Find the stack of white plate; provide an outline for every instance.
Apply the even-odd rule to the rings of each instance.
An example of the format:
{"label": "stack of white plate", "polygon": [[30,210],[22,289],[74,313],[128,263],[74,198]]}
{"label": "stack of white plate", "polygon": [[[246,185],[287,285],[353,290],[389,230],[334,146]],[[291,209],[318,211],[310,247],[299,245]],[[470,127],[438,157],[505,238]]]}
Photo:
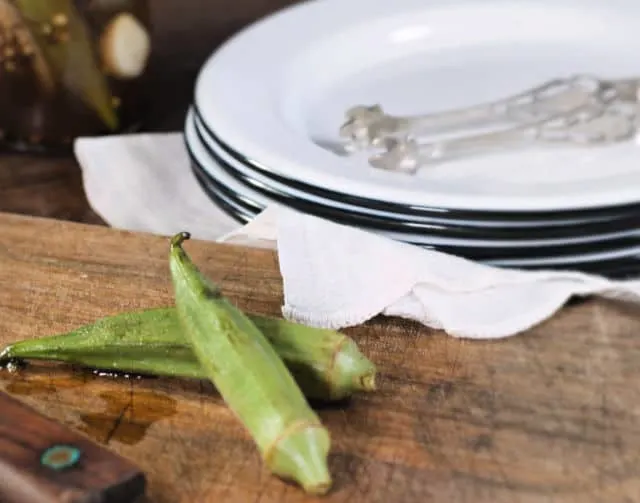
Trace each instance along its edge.
{"label": "stack of white plate", "polygon": [[380,103],[399,114],[425,113],[467,106],[507,96],[562,75],[589,74],[612,79],[640,75],[640,3],[635,0],[452,0],[314,0],[281,11],[243,30],[215,52],[203,66],[196,86],[194,102],[185,122],[185,137],[195,175],[210,199],[238,220],[246,222],[270,204],[277,203],[332,220],[377,232],[395,239],[500,266],[528,268],[561,268],[587,271],[614,277],[629,277],[640,271],[640,149],[634,140],[603,147],[540,147],[467,158],[428,167],[411,176],[372,168],[363,157],[340,154],[338,131],[351,105]]}

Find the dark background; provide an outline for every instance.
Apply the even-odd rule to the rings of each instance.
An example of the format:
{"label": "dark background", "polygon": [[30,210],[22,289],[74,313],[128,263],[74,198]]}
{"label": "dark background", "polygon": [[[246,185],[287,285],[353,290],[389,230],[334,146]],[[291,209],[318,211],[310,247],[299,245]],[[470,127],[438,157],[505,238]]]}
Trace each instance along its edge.
{"label": "dark background", "polygon": [[152,107],[148,122],[150,130],[173,130],[180,126],[192,93],[194,80],[198,70],[214,48],[235,32],[253,21],[281,8],[298,2],[293,0],[150,0],[154,35],[154,51],[149,71],[151,76]]}
{"label": "dark background", "polygon": [[[148,71],[149,108],[145,118],[144,131],[177,131],[181,129],[184,116],[192,96],[194,80],[201,65],[216,47],[231,35],[251,22],[285,6],[298,2],[294,0],[150,0],[153,29],[153,51]],[[97,224],[105,224],[90,208],[84,195],[80,169],[72,155],[52,157],[37,155],[14,154],[0,152],[0,211]]]}

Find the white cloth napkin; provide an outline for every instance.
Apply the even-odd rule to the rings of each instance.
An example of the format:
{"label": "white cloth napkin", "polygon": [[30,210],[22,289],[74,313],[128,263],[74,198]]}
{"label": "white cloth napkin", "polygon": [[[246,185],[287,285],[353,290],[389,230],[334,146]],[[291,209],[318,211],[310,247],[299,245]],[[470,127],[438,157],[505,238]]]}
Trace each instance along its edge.
{"label": "white cloth napkin", "polygon": [[169,235],[182,230],[187,226],[195,239],[214,240],[240,226],[237,222],[213,205],[209,199],[202,191],[190,170],[188,156],[182,135],[178,133],[157,133],[117,136],[78,138],[74,144],[75,155],[82,169],[84,189],[91,207],[106,223],[115,228]]}
{"label": "white cloth napkin", "polygon": [[500,338],[517,334],[549,318],[573,296],[597,295],[640,302],[640,281],[611,281],[595,276],[571,272],[506,270],[483,265],[457,257],[404,244],[370,233],[277,206],[268,208],[243,228],[213,206],[203,194],[189,171],[188,158],[179,134],[80,139],[76,143],[76,153],[82,167],[87,197],[95,210],[113,227],[165,234],[187,229],[200,239],[265,247],[277,247],[285,300],[282,310],[286,318],[316,326],[336,329],[361,323],[379,314],[409,318],[457,337],[476,338]]}

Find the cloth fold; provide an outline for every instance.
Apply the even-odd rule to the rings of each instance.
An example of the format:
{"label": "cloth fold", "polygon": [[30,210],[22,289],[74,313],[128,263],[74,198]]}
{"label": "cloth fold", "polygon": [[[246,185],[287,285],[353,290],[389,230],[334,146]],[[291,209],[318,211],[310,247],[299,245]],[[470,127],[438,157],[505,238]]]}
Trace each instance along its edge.
{"label": "cloth fold", "polygon": [[362,230],[332,222],[276,205],[268,208],[243,227],[214,205],[201,190],[189,167],[189,159],[180,133],[78,139],[74,150],[83,171],[84,187],[91,206],[107,223],[117,228],[167,235],[183,230],[189,230],[195,238],[258,247],[277,248],[284,289],[283,317],[310,325],[337,329],[361,323],[379,314],[407,318],[447,332],[452,336],[479,339],[503,338],[517,334],[549,318],[572,297],[596,295],[640,303],[640,281],[611,281],[601,277],[573,272],[551,271],[525,271],[492,267],[454,256],[405,244]]}
{"label": "cloth fold", "polygon": [[454,256],[405,244],[371,233],[280,207],[273,207],[266,210],[247,226],[232,234],[237,237],[243,234],[248,239],[275,227],[280,269],[284,284],[283,315],[289,319],[315,326],[335,329],[359,324],[379,314],[410,319],[436,329],[443,329],[452,336],[477,339],[492,339],[512,336],[533,327],[555,314],[570,298],[596,295],[640,303],[640,280],[626,281],[611,281],[602,277],[569,271],[526,271],[492,267]]}
{"label": "cloth fold", "polygon": [[212,204],[190,171],[190,162],[181,132],[113,136],[80,138],[74,142],[74,153],[82,169],[84,189],[91,207],[106,223],[115,228],[169,235],[188,228],[195,239],[214,240],[242,225]]}

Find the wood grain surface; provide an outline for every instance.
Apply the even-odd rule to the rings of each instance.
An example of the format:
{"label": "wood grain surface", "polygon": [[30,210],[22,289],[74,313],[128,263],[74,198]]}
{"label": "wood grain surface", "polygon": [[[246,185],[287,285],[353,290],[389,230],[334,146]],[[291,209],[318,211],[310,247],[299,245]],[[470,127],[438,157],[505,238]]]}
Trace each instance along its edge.
{"label": "wood grain surface", "polygon": [[[622,303],[591,301],[567,307],[549,321],[521,336],[499,341],[463,341],[399,320],[381,318],[347,330],[380,368],[380,391],[336,405],[317,408],[331,433],[333,442],[330,466],[335,482],[327,502],[568,503],[631,503],[640,497],[640,342],[640,312]],[[108,378],[56,365],[33,365],[15,373],[0,370],[0,387],[50,416],[127,456],[147,472],[150,503],[258,502],[312,502],[299,489],[270,475],[263,467],[253,442],[210,384],[198,381]],[[167,258],[167,238],[117,231],[103,227],[0,215],[0,344],[60,332],[123,310],[169,305],[172,301]],[[283,299],[276,255],[269,251],[190,241],[185,247],[204,272],[220,283],[225,294],[248,312],[277,315]]]}

